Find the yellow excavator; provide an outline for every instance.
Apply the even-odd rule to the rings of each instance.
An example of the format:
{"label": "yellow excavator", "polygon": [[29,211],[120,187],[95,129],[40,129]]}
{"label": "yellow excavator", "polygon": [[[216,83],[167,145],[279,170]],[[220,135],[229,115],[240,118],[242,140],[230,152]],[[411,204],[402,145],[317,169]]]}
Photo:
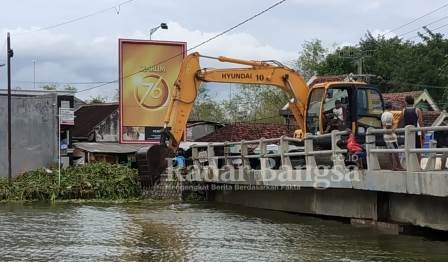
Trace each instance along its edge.
{"label": "yellow excavator", "polygon": [[[266,85],[273,86],[279,88],[290,96],[289,108],[293,115],[297,124],[296,137],[301,138],[305,133],[324,134],[333,116],[333,110],[340,101],[343,113],[342,117],[346,127],[356,131],[361,134],[369,127],[381,128],[380,116],[383,111],[383,99],[379,90],[365,83],[351,80],[319,83],[309,88],[300,74],[276,61],[254,61],[237,59],[225,57],[216,57],[202,56],[198,53],[192,53],[184,59],[177,79],[175,83],[173,92],[164,121],[165,135],[161,140],[174,150],[178,146],[183,134],[195,100],[202,82],[232,83]],[[246,67],[218,69],[200,69],[200,57],[215,59],[221,62],[236,64]]]}
{"label": "yellow excavator", "polygon": [[[244,60],[225,57],[216,57],[202,56],[198,53],[192,53],[183,60],[179,74],[174,86],[173,92],[163,124],[164,128],[161,134],[161,145],[151,148],[153,161],[152,166],[156,165],[159,171],[165,167],[160,162],[168,155],[176,150],[182,138],[199,89],[202,82],[235,83],[246,84],[269,85],[279,88],[290,96],[289,108],[293,115],[297,126],[295,136],[299,138],[303,137],[305,133],[322,134],[332,129],[328,127],[334,118],[334,108],[338,105],[345,128],[349,128],[362,137],[369,127],[381,128],[380,116],[383,111],[383,99],[379,90],[365,83],[352,80],[317,83],[309,88],[301,75],[294,70],[274,61],[258,61]],[[200,69],[200,57],[215,59],[221,62],[236,64],[240,66],[222,69]]]}

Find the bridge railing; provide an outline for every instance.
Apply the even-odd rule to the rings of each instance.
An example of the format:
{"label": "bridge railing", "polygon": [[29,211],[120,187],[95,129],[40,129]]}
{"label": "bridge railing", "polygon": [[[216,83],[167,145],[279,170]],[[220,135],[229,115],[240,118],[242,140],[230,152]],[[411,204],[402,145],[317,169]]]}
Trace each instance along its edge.
{"label": "bridge railing", "polygon": [[[367,162],[368,170],[381,170],[380,155],[395,153],[399,153],[404,154],[406,171],[410,172],[423,171],[431,171],[436,170],[436,160],[439,154],[448,154],[448,148],[436,148],[437,143],[434,141],[429,141],[429,148],[416,148],[416,137],[418,132],[424,133],[427,132],[448,131],[448,126],[422,127],[407,126],[404,128],[395,129],[394,132],[398,135],[404,134],[404,145],[397,149],[380,148],[376,146],[376,135],[383,135],[388,132],[392,131],[389,129],[380,129],[368,128],[366,135],[366,140]],[[429,155],[426,159],[426,165],[422,169],[421,158],[419,159],[418,155],[422,155],[423,153]]]}
{"label": "bridge railing", "polygon": [[[347,150],[339,148],[337,143],[347,132],[334,130],[331,134],[315,135],[307,134],[303,140],[285,136],[274,138],[234,142],[212,143],[205,145],[192,145],[192,159],[195,166],[207,166],[219,169],[225,165],[241,166],[245,168],[262,170],[270,168],[275,169],[286,166],[293,169],[310,169],[318,167],[319,159],[325,158],[333,165],[326,168],[346,168],[345,163],[347,159]],[[386,163],[384,156],[391,153],[399,153],[404,155],[406,171],[412,172],[436,170],[436,159],[443,153],[442,157],[448,156],[448,148],[437,148],[435,141],[430,141],[429,148],[416,148],[416,136],[418,132],[427,132],[448,131],[448,126],[426,127],[419,127],[409,126],[393,130],[398,135],[404,135],[404,145],[397,149],[388,149],[383,146],[377,146],[376,136],[383,135],[391,130],[368,128],[366,135],[366,150],[367,154],[366,161],[368,170],[381,170]],[[331,149],[321,150],[314,143],[321,139],[331,139]],[[426,164],[423,169],[418,154],[425,154]],[[273,145],[277,146],[275,150],[270,149]],[[304,161],[296,161],[300,158]],[[254,167],[254,161],[258,164]],[[274,159],[278,163],[273,163]]]}
{"label": "bridge railing", "polygon": [[[348,150],[339,148],[337,143],[341,138],[341,136],[346,135],[347,131],[335,131],[329,134],[317,135],[307,134],[304,139],[298,139],[286,136],[278,138],[262,139],[247,141],[215,143],[210,143],[207,145],[192,145],[192,158],[194,165],[199,166],[207,165],[214,168],[219,168],[223,165],[235,165],[235,163],[245,168],[259,169],[262,170],[275,167],[277,168],[281,167],[298,168],[302,169],[307,168],[318,168],[316,156],[328,156],[332,163],[332,167],[346,168],[344,158]],[[320,139],[331,139],[331,148],[327,150],[319,150],[313,143]],[[254,168],[251,164],[251,159],[255,159],[259,161],[259,166]],[[270,150],[268,147],[276,144],[278,150]],[[232,147],[239,147],[238,152],[232,152]],[[300,162],[294,161],[301,157],[304,161]],[[273,158],[279,161],[277,163],[272,163]],[[300,165],[295,165],[298,163],[303,163]]]}

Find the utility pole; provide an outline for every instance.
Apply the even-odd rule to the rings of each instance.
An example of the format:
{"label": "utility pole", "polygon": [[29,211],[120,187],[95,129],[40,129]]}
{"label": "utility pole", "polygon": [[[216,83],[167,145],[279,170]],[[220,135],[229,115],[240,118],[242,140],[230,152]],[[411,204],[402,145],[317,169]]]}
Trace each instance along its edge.
{"label": "utility pole", "polygon": [[13,56],[13,50],[11,49],[10,40],[10,34],[8,31],[7,36],[7,74],[8,96],[8,119],[7,123],[8,129],[8,179],[10,184],[12,181],[12,160],[11,156],[12,148],[11,134],[12,130],[11,125],[11,59]]}
{"label": "utility pole", "polygon": [[373,54],[374,50],[344,50],[339,53],[339,56],[345,59],[349,59],[354,60],[354,62],[357,68],[357,73],[358,75],[362,75],[364,70],[363,69],[365,57],[366,58],[373,56]]}
{"label": "utility pole", "polygon": [[363,73],[363,63],[364,57],[362,56],[358,58],[357,63],[357,69],[358,75],[362,75]]}

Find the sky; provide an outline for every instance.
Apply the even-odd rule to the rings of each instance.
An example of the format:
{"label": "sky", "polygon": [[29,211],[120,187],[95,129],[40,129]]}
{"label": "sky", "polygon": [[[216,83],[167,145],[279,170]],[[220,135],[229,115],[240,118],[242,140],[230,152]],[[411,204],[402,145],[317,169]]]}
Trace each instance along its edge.
{"label": "sky", "polygon": [[[159,30],[153,36],[154,40],[184,41],[191,47],[235,25],[278,1],[279,0],[223,0],[219,1],[179,0],[134,0],[120,6],[117,5],[126,0],[42,0],[38,1],[22,0],[3,0],[0,15],[0,64],[6,63],[6,33],[11,32],[11,41],[14,52],[12,67],[13,88],[33,89],[34,71],[38,89],[45,82],[68,83],[112,81],[118,79],[118,38],[149,39],[149,29],[163,22],[168,23],[168,30]],[[369,29],[374,35],[386,33],[390,36],[399,35],[440,19],[429,27],[443,33],[448,30],[447,7],[393,32],[388,32],[445,4],[442,0],[419,1],[415,0],[288,0],[279,6],[224,35],[195,50],[206,55],[215,56],[223,55],[236,58],[268,60],[277,60],[287,64],[297,58],[304,42],[319,38],[328,49],[339,46],[356,44]],[[111,99],[116,94],[117,84],[113,83],[87,92],[81,92],[77,96],[84,99],[99,95],[105,96]],[[0,67],[0,88],[6,88],[6,67]],[[100,10],[104,11],[77,21],[46,29],[48,27],[91,14]],[[226,85],[210,91],[217,96],[224,96]],[[96,85],[73,84],[80,91]],[[404,39],[416,40],[416,31],[403,36]],[[203,67],[214,66],[208,61],[203,61]]]}

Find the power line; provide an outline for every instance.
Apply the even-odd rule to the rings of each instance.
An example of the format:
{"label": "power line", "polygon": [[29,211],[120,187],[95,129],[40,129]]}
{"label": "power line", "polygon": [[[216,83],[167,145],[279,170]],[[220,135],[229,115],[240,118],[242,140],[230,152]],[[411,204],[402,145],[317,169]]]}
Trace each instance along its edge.
{"label": "power line", "polygon": [[419,20],[436,12],[448,6],[448,3],[445,3],[445,4],[423,15],[412,20],[411,21],[399,26],[387,31],[387,32],[383,34],[383,36],[388,34],[392,32],[394,32],[407,26]]}
{"label": "power line", "polygon": [[[286,0],[282,0],[275,3],[267,8],[263,10],[235,25],[211,37],[206,40],[199,43],[199,44],[195,45],[187,50],[187,52],[188,52],[206,44],[231,31],[241,26],[263,14],[283,3],[287,1]],[[123,77],[119,79],[110,81],[99,85],[81,90],[76,93],[79,93],[92,90],[107,85],[118,82],[119,80],[124,79],[125,79],[132,76],[144,71],[144,69],[143,69]],[[157,66],[161,64],[171,60],[179,56],[184,55],[184,52],[180,52],[180,53],[168,58],[153,65],[152,66],[152,67]]]}
{"label": "power line", "polygon": [[[447,24],[442,25],[438,27],[431,29],[432,28],[427,28],[429,30],[432,32],[436,32],[435,31],[445,27],[448,26],[448,22]],[[419,34],[418,34],[414,36],[406,39],[407,40],[415,39],[416,38],[420,36]],[[426,27],[424,27],[422,28],[426,28]]]}
{"label": "power line", "polygon": [[99,81],[81,82],[68,82],[50,81],[39,81],[21,80],[12,80],[13,82],[18,83],[30,83],[43,84],[47,84],[66,85],[91,85],[96,84],[107,83],[107,81]]}
{"label": "power line", "polygon": [[442,25],[436,28],[430,29],[431,31],[435,31],[441,28],[448,26],[448,22],[447,24]]}
{"label": "power line", "polygon": [[443,30],[436,33],[438,33],[443,35],[447,35],[446,34],[448,31],[448,30]]}
{"label": "power line", "polygon": [[104,86],[120,81],[118,80],[114,80],[112,81],[106,82],[102,84],[97,85],[93,87],[88,88],[75,92],[78,93],[79,93],[91,90],[102,87],[103,86]]}
{"label": "power line", "polygon": [[20,35],[29,33],[33,33],[52,29],[72,23],[91,17],[111,10],[115,10],[118,15],[122,6],[130,3],[136,0],[128,0],[119,3],[113,6],[106,8],[90,13],[86,15],[75,18],[55,24],[34,30],[16,34],[14,35]]}
{"label": "power line", "polygon": [[427,24],[420,27],[415,28],[407,32],[403,33],[397,36],[400,37],[401,37],[408,34],[416,31],[421,29],[422,28],[423,28],[436,23],[445,19],[448,18],[448,14],[447,16],[445,16],[432,22]]}

